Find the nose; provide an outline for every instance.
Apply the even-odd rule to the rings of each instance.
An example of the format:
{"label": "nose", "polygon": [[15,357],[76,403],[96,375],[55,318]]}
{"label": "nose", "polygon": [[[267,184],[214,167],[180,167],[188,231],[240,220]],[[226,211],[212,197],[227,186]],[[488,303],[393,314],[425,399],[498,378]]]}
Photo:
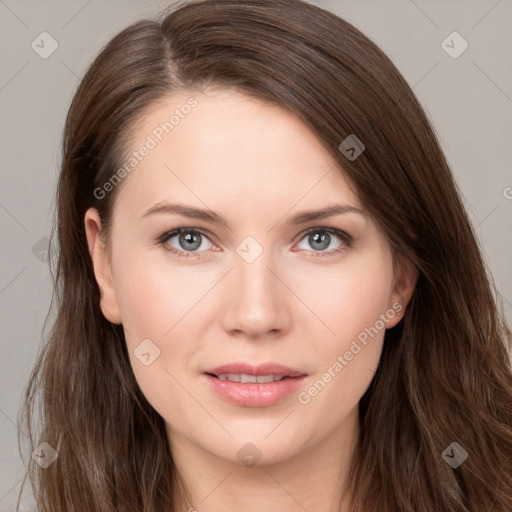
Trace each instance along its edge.
{"label": "nose", "polygon": [[225,300],[222,305],[221,312],[223,326],[226,332],[240,336],[244,335],[251,339],[275,337],[289,330],[291,322],[290,299],[293,295],[283,281],[286,281],[272,260],[271,251],[264,250],[261,255],[252,262],[236,254],[233,263],[233,268],[227,277],[225,285]]}

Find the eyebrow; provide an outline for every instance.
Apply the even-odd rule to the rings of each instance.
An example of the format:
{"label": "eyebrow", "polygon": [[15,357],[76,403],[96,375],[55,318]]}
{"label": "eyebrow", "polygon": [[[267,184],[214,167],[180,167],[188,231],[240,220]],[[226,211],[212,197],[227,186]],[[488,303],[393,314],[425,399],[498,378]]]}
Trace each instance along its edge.
{"label": "eyebrow", "polygon": [[[152,215],[165,213],[170,214],[178,214],[183,216],[229,227],[228,223],[225,218],[217,214],[211,210],[197,208],[181,204],[173,203],[160,202],[144,212],[141,219]],[[294,226],[306,223],[312,221],[318,220],[341,214],[355,213],[366,217],[366,213],[361,209],[351,205],[333,204],[318,210],[309,210],[303,211],[295,215],[288,220],[287,224]]]}

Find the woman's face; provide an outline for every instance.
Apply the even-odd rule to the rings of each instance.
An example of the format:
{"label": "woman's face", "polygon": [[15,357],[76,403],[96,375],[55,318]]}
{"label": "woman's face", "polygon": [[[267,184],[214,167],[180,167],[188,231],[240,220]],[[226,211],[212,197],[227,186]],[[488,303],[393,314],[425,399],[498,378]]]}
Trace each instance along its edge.
{"label": "woman's face", "polygon": [[[120,189],[113,215],[111,250],[107,256],[97,238],[97,211],[88,210],[85,221],[97,280],[102,291],[101,310],[110,321],[123,324],[133,372],[144,395],[166,423],[171,442],[182,441],[226,461],[244,462],[247,455],[267,464],[287,459],[319,444],[356,417],[358,402],[371,382],[379,362],[385,329],[393,326],[401,319],[414,285],[412,275],[394,275],[390,247],[318,139],[295,116],[283,109],[225,89],[207,93],[182,93],[158,104],[138,125],[132,144],[135,167],[126,166]],[[280,365],[303,375],[271,383],[233,382],[206,375],[208,371],[227,364],[242,364],[248,367],[221,370],[216,373],[290,374],[284,369],[254,367],[270,364]],[[303,215],[337,206],[338,213],[326,216]],[[182,227],[184,233],[165,238],[165,234]],[[163,206],[180,204],[182,214]]]}

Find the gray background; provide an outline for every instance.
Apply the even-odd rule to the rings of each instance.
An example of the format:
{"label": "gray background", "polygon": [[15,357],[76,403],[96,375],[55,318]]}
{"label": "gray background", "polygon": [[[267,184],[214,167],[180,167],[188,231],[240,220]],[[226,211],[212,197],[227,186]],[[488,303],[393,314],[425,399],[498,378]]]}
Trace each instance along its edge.
{"label": "gray background", "polygon": [[[23,466],[18,454],[16,420],[20,397],[40,343],[41,331],[51,295],[51,282],[43,248],[49,235],[63,124],[72,95],[86,66],[114,34],[132,22],[154,14],[169,2],[144,0],[70,1],[0,0],[0,75],[1,151],[0,228],[2,240],[0,278],[1,332],[0,359],[0,512],[12,511],[23,474]],[[314,4],[331,10],[359,28],[383,49],[394,62],[412,87],[431,119],[455,176],[503,302],[508,320],[512,320],[512,275],[510,264],[512,249],[512,140],[511,118],[512,110],[512,0],[445,1],[409,0],[369,1],[317,0]],[[469,43],[469,48],[456,59],[448,55],[440,44],[455,30]],[[31,48],[32,43],[45,30],[58,42],[58,49],[45,60]],[[24,510],[30,510],[31,496],[27,494]],[[447,40],[457,51],[460,42]]]}

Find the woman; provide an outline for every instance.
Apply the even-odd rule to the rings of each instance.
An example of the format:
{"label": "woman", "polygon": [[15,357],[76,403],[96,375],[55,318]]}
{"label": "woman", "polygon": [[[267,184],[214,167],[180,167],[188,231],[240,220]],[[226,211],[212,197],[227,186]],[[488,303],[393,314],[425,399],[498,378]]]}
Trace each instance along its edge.
{"label": "woman", "polygon": [[449,168],[425,114],[403,77],[381,50],[350,24],[330,13],[298,0],[201,0],[174,7],[159,21],[138,21],[114,37],[90,66],[73,99],[65,126],[57,212],[59,252],[55,281],[57,317],[28,384],[24,411],[30,433],[38,392],[43,406],[41,435],[33,434],[29,472],[40,511],[296,510],[356,512],[434,512],[504,511],[512,509],[512,377],[509,353],[512,335],[494,298],[493,286]]}

